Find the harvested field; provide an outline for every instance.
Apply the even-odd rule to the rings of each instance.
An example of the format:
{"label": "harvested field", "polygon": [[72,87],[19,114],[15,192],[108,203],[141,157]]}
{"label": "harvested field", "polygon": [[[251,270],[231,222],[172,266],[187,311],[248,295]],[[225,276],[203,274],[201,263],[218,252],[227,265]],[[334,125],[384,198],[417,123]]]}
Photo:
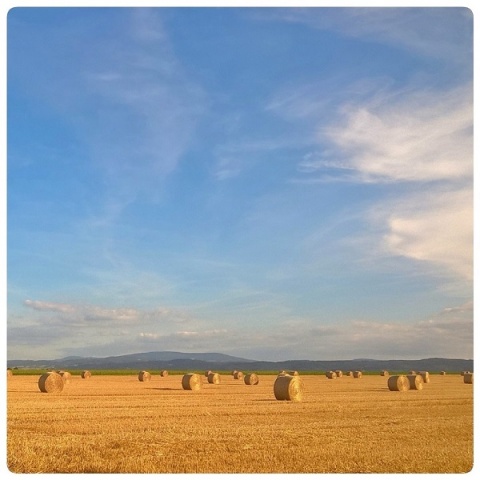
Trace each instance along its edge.
{"label": "harvested field", "polygon": [[[218,385],[209,384],[202,374],[202,390],[193,392],[182,389],[182,375],[154,376],[149,383],[138,382],[137,375],[121,376],[96,375],[95,371],[87,383],[75,374],[59,395],[44,395],[38,389],[38,375],[16,375],[8,380],[7,415],[7,460],[10,471],[17,473],[352,473],[462,473],[470,471],[473,465],[473,387],[457,375],[431,375],[429,384],[419,391],[397,392],[388,390],[386,378],[379,375],[364,375],[361,382],[349,376],[333,383],[323,375],[301,376],[305,387],[302,402],[281,402],[276,400],[272,389],[277,375],[259,375],[260,383],[254,389],[230,377]],[[61,411],[61,421],[51,421]]]}

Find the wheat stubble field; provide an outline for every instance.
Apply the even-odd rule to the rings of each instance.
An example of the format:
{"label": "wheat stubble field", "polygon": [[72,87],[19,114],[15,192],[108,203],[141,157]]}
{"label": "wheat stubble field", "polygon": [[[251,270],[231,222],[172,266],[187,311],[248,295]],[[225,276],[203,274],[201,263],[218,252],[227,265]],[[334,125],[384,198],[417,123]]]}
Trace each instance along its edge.
{"label": "wheat stubble field", "polygon": [[388,390],[386,378],[379,375],[365,375],[359,379],[344,377],[331,380],[322,375],[302,375],[305,391],[303,402],[277,401],[272,393],[276,375],[259,375],[260,384],[249,386],[229,375],[222,375],[219,385],[204,383],[200,391],[182,390],[180,374],[161,377],[153,371],[151,381],[139,382],[137,376],[94,376],[86,380],[75,375],[60,394],[42,394],[38,388],[38,375],[15,375],[8,379],[7,412],[7,450],[9,471],[16,473],[367,473],[465,473],[473,468],[473,385],[464,384],[461,375],[430,375],[431,381],[420,391],[393,392]]}

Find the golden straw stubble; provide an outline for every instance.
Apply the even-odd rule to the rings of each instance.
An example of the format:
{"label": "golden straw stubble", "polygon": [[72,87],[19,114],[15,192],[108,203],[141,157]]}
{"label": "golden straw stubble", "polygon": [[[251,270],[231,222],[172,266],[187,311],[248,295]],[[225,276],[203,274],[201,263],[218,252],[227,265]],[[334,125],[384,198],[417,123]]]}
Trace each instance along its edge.
{"label": "golden straw stubble", "polygon": [[424,382],[423,377],[419,374],[415,375],[407,375],[407,377],[409,381],[410,390],[419,390],[423,389],[423,386]]}
{"label": "golden straw stubble", "polygon": [[184,390],[191,390],[196,391],[201,389],[202,385],[202,379],[200,375],[195,373],[186,373],[182,378],[182,386]]}
{"label": "golden straw stubble", "polygon": [[257,374],[255,373],[250,373],[244,376],[244,383],[247,385],[256,385],[259,383],[259,379]]}
{"label": "golden straw stubble", "polygon": [[64,385],[64,381],[61,375],[55,372],[48,372],[42,375],[41,375],[38,381],[38,386],[41,392],[46,393],[59,393],[63,391]]}
{"label": "golden straw stubble", "polygon": [[387,382],[389,390],[392,391],[406,391],[410,389],[410,384],[408,378],[404,375],[395,375],[389,377]]}
{"label": "golden straw stubble", "polygon": [[304,393],[304,385],[302,379],[298,376],[292,376],[286,375],[284,376],[278,376],[275,381],[274,386],[274,395],[277,400],[286,400],[293,401],[297,402],[302,401]]}

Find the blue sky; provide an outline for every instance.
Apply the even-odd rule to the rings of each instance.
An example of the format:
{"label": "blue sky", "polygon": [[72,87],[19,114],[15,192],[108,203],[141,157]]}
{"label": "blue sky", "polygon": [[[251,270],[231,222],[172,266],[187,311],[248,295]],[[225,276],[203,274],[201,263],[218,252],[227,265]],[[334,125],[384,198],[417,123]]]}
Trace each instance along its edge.
{"label": "blue sky", "polygon": [[473,13],[465,8],[185,8],[13,8],[7,16],[8,144],[7,193],[7,354],[9,359],[56,358],[69,355],[102,356],[157,350],[225,353],[261,360],[379,358],[473,357]]}

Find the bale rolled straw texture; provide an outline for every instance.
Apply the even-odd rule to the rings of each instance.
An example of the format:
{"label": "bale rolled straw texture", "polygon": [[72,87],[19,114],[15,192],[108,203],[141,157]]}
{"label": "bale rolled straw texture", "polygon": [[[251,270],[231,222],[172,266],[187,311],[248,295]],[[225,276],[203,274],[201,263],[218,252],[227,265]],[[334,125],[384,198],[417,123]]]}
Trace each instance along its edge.
{"label": "bale rolled straw texture", "polygon": [[361,378],[362,376],[362,372],[360,371],[354,371],[353,373],[353,377],[356,378]]}
{"label": "bale rolled straw texture", "polygon": [[329,379],[335,379],[337,376],[336,372],[332,371],[327,371],[326,373],[326,377]]}
{"label": "bale rolled straw texture", "polygon": [[140,371],[138,375],[138,380],[141,382],[147,382],[151,380],[151,374],[147,371]]}
{"label": "bale rolled straw texture", "polygon": [[240,380],[244,378],[244,376],[243,372],[240,371],[236,371],[234,375],[234,379],[236,379]]}
{"label": "bale rolled straw texture", "polygon": [[244,383],[247,385],[256,385],[259,383],[259,379],[257,374],[255,373],[250,373],[244,376]]}
{"label": "bale rolled straw texture", "polygon": [[473,384],[473,373],[468,372],[464,374],[464,383],[467,384]]}
{"label": "bale rolled straw texture", "polygon": [[382,370],[381,372],[381,376],[389,376],[389,372],[385,370]]}
{"label": "bale rolled straw texture", "polygon": [[162,370],[160,373],[161,377],[167,377],[168,375],[168,371],[166,370]]}
{"label": "bale rolled straw texture", "polygon": [[430,383],[429,371],[421,371],[417,373],[420,375],[421,375],[424,382],[425,383]]}
{"label": "bale rolled straw texture", "polygon": [[210,372],[208,375],[207,379],[209,384],[213,384],[217,385],[220,384],[221,378],[220,380],[220,376],[218,373]]}
{"label": "bale rolled straw texture", "polygon": [[304,392],[304,387],[303,382],[300,376],[292,376],[286,375],[284,376],[278,376],[275,381],[274,386],[274,395],[277,400],[287,400],[291,401],[298,402],[302,401]]}
{"label": "bale rolled straw texture", "polygon": [[61,371],[59,372],[58,372],[61,376],[65,384],[69,384],[72,376],[70,373],[70,372],[65,371]]}
{"label": "bale rolled straw texture", "polygon": [[191,390],[196,391],[201,389],[202,385],[202,379],[200,375],[195,373],[186,373],[182,378],[182,386],[184,390]]}
{"label": "bale rolled straw texture", "polygon": [[409,382],[409,386],[410,390],[422,390],[424,382],[423,377],[419,374],[415,374],[417,375],[407,375],[407,378]]}
{"label": "bale rolled straw texture", "polygon": [[83,371],[82,370],[81,377],[83,379],[87,379],[91,377],[91,372],[87,370]]}
{"label": "bale rolled straw texture", "polygon": [[64,382],[62,376],[56,372],[48,372],[42,375],[41,375],[38,381],[38,386],[41,392],[46,393],[61,393],[64,387]]}
{"label": "bale rolled straw texture", "polygon": [[390,391],[405,391],[409,390],[410,386],[410,383],[408,379],[405,375],[396,375],[388,377],[388,381],[387,384]]}

